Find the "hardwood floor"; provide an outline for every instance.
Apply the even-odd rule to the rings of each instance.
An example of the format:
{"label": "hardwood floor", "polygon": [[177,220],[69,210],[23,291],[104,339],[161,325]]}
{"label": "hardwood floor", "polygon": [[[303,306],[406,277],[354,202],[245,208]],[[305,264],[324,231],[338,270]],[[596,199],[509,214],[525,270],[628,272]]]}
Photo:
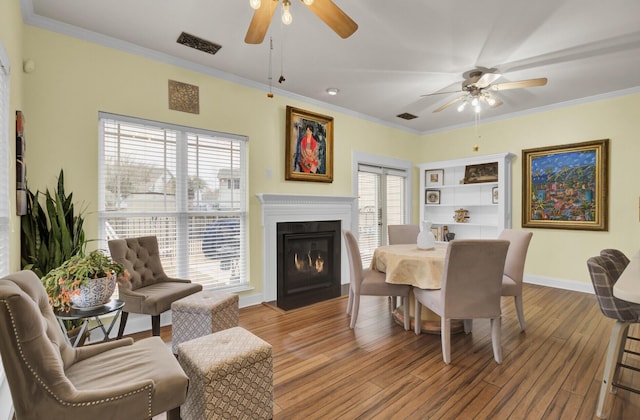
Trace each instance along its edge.
{"label": "hardwood floor", "polygon": [[[452,335],[452,363],[446,366],[442,360],[439,335],[422,334],[418,336],[393,322],[389,312],[386,298],[364,296],[362,300],[356,330],[349,329],[349,317],[345,314],[347,299],[343,297],[286,312],[265,304],[240,309],[240,325],[273,345],[274,369],[274,419],[332,419],[379,418],[418,419],[516,418],[539,419],[594,419],[609,336],[614,321],[602,316],[594,295],[525,284],[524,302],[527,331],[520,333],[512,298],[503,298],[502,344],[503,362],[500,366],[493,361],[489,320],[474,321],[472,334]],[[631,419],[640,417],[640,395],[620,390],[609,398],[608,411],[610,419]],[[640,373],[625,372],[621,380],[640,388]],[[625,356],[628,363],[638,366],[640,361],[636,356]],[[170,340],[170,329],[163,329],[164,338]],[[637,337],[640,333],[634,325],[630,331]]]}

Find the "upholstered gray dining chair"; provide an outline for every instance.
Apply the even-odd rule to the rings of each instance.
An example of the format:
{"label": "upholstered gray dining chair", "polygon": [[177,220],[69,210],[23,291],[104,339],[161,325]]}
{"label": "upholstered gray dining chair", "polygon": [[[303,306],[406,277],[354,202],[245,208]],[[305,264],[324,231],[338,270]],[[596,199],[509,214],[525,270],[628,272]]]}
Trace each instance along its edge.
{"label": "upholstered gray dining chair", "polygon": [[0,279],[0,352],[17,419],[24,420],[57,419],[86,419],[97,420],[120,419],[146,419],[169,410],[168,419],[179,419],[179,406],[186,400],[188,378],[166,344],[158,336],[136,341],[129,338],[74,348],[67,342],[50,306],[47,294],[39,278],[31,271],[20,271]]}
{"label": "upholstered gray dining chair", "polygon": [[420,231],[420,227],[416,224],[400,224],[396,225],[388,225],[388,242],[390,245],[397,244],[417,244],[417,238]]}
{"label": "upholstered gray dining chair", "polygon": [[130,274],[130,280],[118,283],[119,298],[125,302],[120,322],[118,337],[122,337],[124,332],[129,313],[134,313],[151,315],[152,323],[152,334],[156,336],[160,335],[160,314],[170,309],[172,302],[202,290],[202,286],[183,279],[171,278],[166,275],[161,263],[157,239],[155,236],[110,240],[108,244],[112,259],[117,262],[121,263]]}
{"label": "upholstered gray dining chair", "polygon": [[[471,320],[479,318],[487,318],[491,320],[491,332],[494,358],[497,363],[502,363],[501,334],[501,308],[500,304],[501,294],[502,275],[509,244],[507,240],[454,240],[449,243],[446,253],[441,290],[430,290],[417,288],[413,289],[415,301],[415,319],[420,319],[422,304],[441,317],[441,340],[443,359],[447,365],[451,360],[450,351],[451,319],[463,319],[466,334],[471,331]],[[419,335],[422,327],[416,321],[415,333]]]}
{"label": "upholstered gray dining chair", "polygon": [[384,273],[369,269],[364,269],[362,263],[359,247],[356,239],[350,230],[342,230],[345,241],[350,265],[350,280],[347,313],[351,315],[350,328],[355,328],[358,315],[361,295],[382,296],[399,296],[403,298],[404,310],[404,326],[405,330],[409,330],[410,326],[409,294],[411,289],[409,285],[390,284],[385,282],[386,275]]}
{"label": "upholstered gray dining chair", "polygon": [[505,263],[502,284],[502,296],[513,296],[518,319],[521,330],[525,331],[525,324],[523,298],[523,281],[525,261],[528,249],[532,236],[532,232],[520,230],[504,229],[497,239],[508,240],[510,243]]}
{"label": "upholstered gray dining chair", "polygon": [[620,251],[608,249],[601,251],[600,256],[591,257],[586,261],[600,309],[604,316],[615,320],[610,337],[601,387],[597,406],[596,415],[601,418],[605,418],[605,407],[608,394],[615,392],[615,387],[638,393],[640,390],[619,382],[621,368],[629,368],[626,364],[622,363],[622,358],[625,352],[625,344],[628,339],[640,342],[637,338],[628,336],[628,331],[631,324],[640,322],[640,304],[635,304],[616,298],[613,294],[613,287],[624,270],[629,263],[629,259]]}

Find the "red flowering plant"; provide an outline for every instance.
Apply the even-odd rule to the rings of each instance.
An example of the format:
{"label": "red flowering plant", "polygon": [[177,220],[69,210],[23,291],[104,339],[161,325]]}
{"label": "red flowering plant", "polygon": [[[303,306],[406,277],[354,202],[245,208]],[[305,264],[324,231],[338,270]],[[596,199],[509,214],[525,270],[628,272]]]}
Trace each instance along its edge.
{"label": "red flowering plant", "polygon": [[86,286],[91,280],[105,277],[126,280],[129,278],[129,273],[124,268],[122,264],[114,262],[102,250],[95,250],[85,256],[81,255],[75,255],[71,257],[58,267],[51,270],[41,279],[49,297],[49,302],[54,310],[65,311],[69,311],[72,306],[71,297],[80,294],[82,286]]}

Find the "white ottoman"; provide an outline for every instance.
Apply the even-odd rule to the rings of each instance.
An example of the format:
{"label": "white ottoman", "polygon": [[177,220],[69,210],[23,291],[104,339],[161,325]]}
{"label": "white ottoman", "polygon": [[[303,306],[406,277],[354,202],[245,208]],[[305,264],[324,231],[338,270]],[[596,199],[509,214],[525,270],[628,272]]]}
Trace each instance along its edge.
{"label": "white ottoman", "polygon": [[190,380],[186,402],[181,406],[180,415],[183,420],[195,420],[229,418],[238,419],[271,419],[273,415],[273,366],[271,345],[248,331],[240,327],[235,327],[179,344],[178,360]]}
{"label": "white ottoman", "polygon": [[172,314],[172,350],[175,355],[178,351],[178,345],[186,341],[239,325],[238,295],[223,292],[207,291],[201,291],[173,302],[171,306]]}

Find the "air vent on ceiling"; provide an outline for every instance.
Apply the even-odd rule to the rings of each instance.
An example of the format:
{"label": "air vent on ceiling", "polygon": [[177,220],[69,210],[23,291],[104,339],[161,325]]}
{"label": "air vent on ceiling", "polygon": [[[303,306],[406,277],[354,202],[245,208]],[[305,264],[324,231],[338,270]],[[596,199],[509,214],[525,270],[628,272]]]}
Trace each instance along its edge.
{"label": "air vent on ceiling", "polygon": [[403,113],[396,116],[398,117],[407,120],[411,120],[417,118],[417,116],[409,113]]}
{"label": "air vent on ceiling", "polygon": [[199,50],[212,55],[216,54],[222,47],[222,46],[195,36],[184,32],[182,32],[178,38],[177,43]]}

